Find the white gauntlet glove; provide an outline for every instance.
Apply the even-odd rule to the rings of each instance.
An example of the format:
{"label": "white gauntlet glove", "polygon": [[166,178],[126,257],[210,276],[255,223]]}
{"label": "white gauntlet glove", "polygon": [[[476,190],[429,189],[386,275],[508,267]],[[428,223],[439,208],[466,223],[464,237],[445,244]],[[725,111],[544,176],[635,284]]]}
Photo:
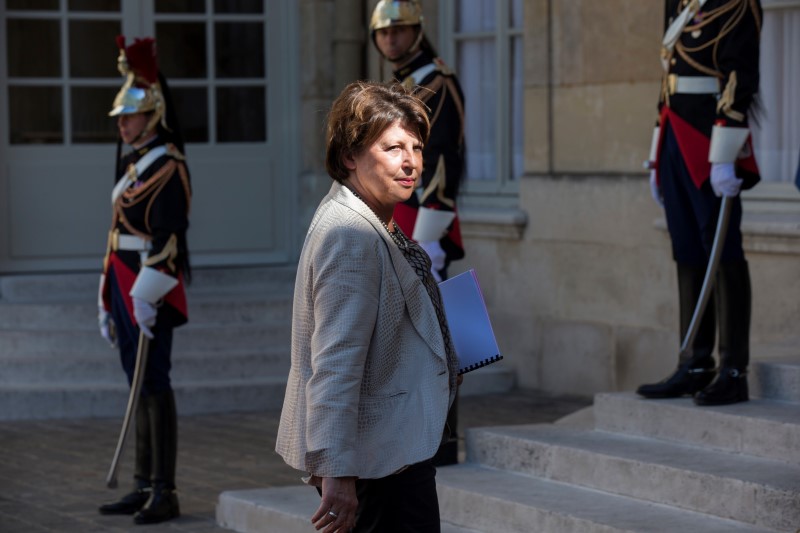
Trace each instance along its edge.
{"label": "white gauntlet glove", "polygon": [[724,196],[729,197],[733,197],[739,194],[743,180],[736,177],[733,163],[713,163],[711,169],[710,181],[713,190],[716,196],[720,197]]}
{"label": "white gauntlet glove", "polygon": [[144,266],[139,272],[130,292],[132,298],[134,310],[134,316],[143,334],[151,340],[154,336],[151,329],[156,323],[157,308],[156,303],[178,284],[178,279],[148,266]]}
{"label": "white gauntlet glove", "polygon": [[112,317],[104,308],[99,306],[98,309],[98,323],[101,335],[110,345],[113,348],[117,348],[116,327]]}
{"label": "white gauntlet glove", "polygon": [[445,268],[445,263],[446,255],[439,241],[428,241],[426,242],[419,242],[419,244],[428,255],[431,260],[431,271],[437,283],[442,281],[439,271]]}
{"label": "white gauntlet glove", "polygon": [[154,304],[152,304],[140,298],[132,297],[134,312],[134,316],[141,330],[147,338],[151,339],[155,338],[150,328],[154,326],[156,322],[157,310]]}
{"label": "white gauntlet glove", "polygon": [[655,169],[650,170],[650,175],[649,180],[651,192],[652,197],[661,208],[664,208],[664,203],[663,196],[661,193],[660,188],[657,182],[656,171]]}

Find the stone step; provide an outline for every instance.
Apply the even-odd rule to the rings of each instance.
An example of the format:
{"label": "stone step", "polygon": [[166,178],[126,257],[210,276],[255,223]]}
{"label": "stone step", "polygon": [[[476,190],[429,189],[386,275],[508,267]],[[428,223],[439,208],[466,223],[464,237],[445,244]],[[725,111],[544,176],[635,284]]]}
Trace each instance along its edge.
{"label": "stone step", "polygon": [[[190,323],[174,330],[173,352],[184,351],[190,352],[198,350],[219,352],[256,347],[279,348],[290,348],[290,321],[284,320],[255,324],[202,325]],[[59,331],[45,330],[8,330],[0,332],[0,361],[7,357],[42,356],[62,356],[66,354],[80,354],[103,355],[108,353],[109,345],[100,335],[96,327],[87,327],[80,329]]]}
{"label": "stone step", "polygon": [[[0,385],[21,385],[50,384],[113,383],[117,382],[122,371],[118,351],[109,347],[106,354],[102,356],[79,355],[68,357],[59,357],[55,356],[6,358],[2,359],[3,371],[0,375]],[[290,354],[288,349],[232,350],[222,354],[211,352],[191,352],[177,351],[172,354],[172,379],[178,381],[191,381],[207,379],[235,379],[272,376],[288,376],[290,361]]]}
{"label": "stone step", "polygon": [[654,533],[675,532],[708,533],[776,533],[776,530],[733,521],[691,511],[683,510],[640,500],[468,463],[439,469],[436,476],[442,520],[458,525],[465,525],[489,533],[528,533],[535,532],[558,533]]}
{"label": "stone step", "polygon": [[606,431],[679,442],[726,451],[785,461],[800,466],[800,405],[772,400],[754,399],[748,402],[718,407],[696,406],[690,398],[658,400],[645,400],[632,393],[603,393],[595,396],[594,405],[595,429]]}
{"label": "stone step", "polygon": [[472,429],[466,432],[468,460],[487,466],[683,509],[781,531],[793,531],[800,522],[800,467],[789,463],[658,440],[617,434],[594,430],[588,431],[550,424]]}
{"label": "stone step", "polygon": [[749,378],[750,391],[753,396],[800,404],[800,353],[790,356],[775,358],[767,358],[763,360],[756,361],[752,366]]}
{"label": "stone step", "polygon": [[[228,292],[218,294],[192,295],[188,297],[188,306],[191,325],[206,324],[255,323],[281,319],[287,320],[291,317],[292,295],[278,292],[264,294],[258,293],[239,293]],[[0,303],[0,330],[61,330],[91,328],[96,328],[98,311],[95,302],[82,303],[72,302],[28,303]]]}
{"label": "stone step", "polygon": [[[12,420],[117,417],[122,420],[127,402],[129,390],[123,373],[119,371],[117,383],[103,383],[71,385],[58,384],[16,385],[0,387],[0,421]],[[193,414],[223,412],[245,412],[278,409],[282,406],[287,376],[231,380],[187,381],[174,380],[173,385],[179,414]]]}
{"label": "stone step", "polygon": [[[217,525],[241,533],[308,533],[313,530],[309,519],[319,506],[320,498],[314,488],[307,486],[292,486],[238,491],[227,491],[220,494],[216,510]],[[482,533],[481,531],[458,526],[443,521],[441,525],[441,533]]]}
{"label": "stone step", "polygon": [[[73,301],[96,302],[99,279],[99,273],[81,273],[14,275],[0,276],[0,301],[15,302],[44,302]],[[255,290],[269,292],[274,290],[281,291],[293,287],[296,273],[296,265],[284,265],[286,266],[215,268],[196,269],[192,271],[193,279],[187,290],[190,295],[206,293],[237,291],[251,292]]]}
{"label": "stone step", "polygon": [[[124,412],[128,391],[117,353],[99,335],[96,317],[97,273],[0,276],[0,415],[0,420],[117,416]],[[193,284],[186,290],[191,321],[174,332],[172,377],[181,410],[191,414],[281,407],[290,361],[292,295],[296,268],[292,266],[277,267],[203,269],[195,271]],[[462,391],[463,395],[505,392],[514,386],[514,372],[498,365],[470,374]]]}

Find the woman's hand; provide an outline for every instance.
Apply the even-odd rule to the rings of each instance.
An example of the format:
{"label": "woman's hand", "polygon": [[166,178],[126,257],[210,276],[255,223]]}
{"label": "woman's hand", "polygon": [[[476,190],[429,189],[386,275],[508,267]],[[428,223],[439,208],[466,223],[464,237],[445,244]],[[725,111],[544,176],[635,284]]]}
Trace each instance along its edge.
{"label": "woman's hand", "polygon": [[321,530],[325,533],[346,532],[355,526],[356,511],[358,503],[355,485],[355,477],[341,477],[337,478],[322,478],[322,499],[319,508],[311,518],[316,530]]}

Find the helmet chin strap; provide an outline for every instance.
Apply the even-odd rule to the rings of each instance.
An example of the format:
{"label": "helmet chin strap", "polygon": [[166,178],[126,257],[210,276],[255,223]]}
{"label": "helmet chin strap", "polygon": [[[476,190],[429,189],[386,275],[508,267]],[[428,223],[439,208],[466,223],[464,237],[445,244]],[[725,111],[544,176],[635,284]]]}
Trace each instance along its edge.
{"label": "helmet chin strap", "polygon": [[418,45],[412,45],[403,55],[395,59],[386,57],[387,61],[397,64],[404,64],[414,57],[418,53],[420,49]]}
{"label": "helmet chin strap", "polygon": [[132,147],[137,148],[145,144],[144,140],[148,140],[157,134],[149,128],[146,128],[130,143]]}

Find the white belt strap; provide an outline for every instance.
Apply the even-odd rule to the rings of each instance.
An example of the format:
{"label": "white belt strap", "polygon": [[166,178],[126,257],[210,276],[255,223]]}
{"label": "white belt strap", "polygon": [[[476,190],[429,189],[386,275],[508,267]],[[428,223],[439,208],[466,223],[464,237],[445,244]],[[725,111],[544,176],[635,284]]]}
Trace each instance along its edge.
{"label": "white belt strap", "polygon": [[151,249],[151,243],[142,238],[134,235],[124,234],[119,234],[117,237],[117,250],[144,251]]}
{"label": "white belt strap", "polygon": [[[692,0],[683,10],[678,17],[674,20],[665,33],[662,42],[662,46],[667,52],[671,52],[688,22],[700,11],[707,0]],[[665,71],[669,68],[667,54],[662,54],[662,64]]]}
{"label": "white belt strap", "polygon": [[119,179],[112,191],[112,196],[111,201],[113,206],[119,197],[130,185],[136,181],[137,177],[143,173],[153,162],[167,152],[166,146],[160,145],[147,152],[135,165],[135,174],[127,171]]}
{"label": "white belt strap", "polygon": [[430,63],[419,68],[409,75],[409,78],[412,78],[414,80],[414,84],[419,84],[425,77],[436,69],[436,65],[434,63]]}
{"label": "white belt strap", "polygon": [[720,85],[719,81],[716,77],[708,76],[671,76],[669,87],[671,94],[716,94],[720,92]]}

